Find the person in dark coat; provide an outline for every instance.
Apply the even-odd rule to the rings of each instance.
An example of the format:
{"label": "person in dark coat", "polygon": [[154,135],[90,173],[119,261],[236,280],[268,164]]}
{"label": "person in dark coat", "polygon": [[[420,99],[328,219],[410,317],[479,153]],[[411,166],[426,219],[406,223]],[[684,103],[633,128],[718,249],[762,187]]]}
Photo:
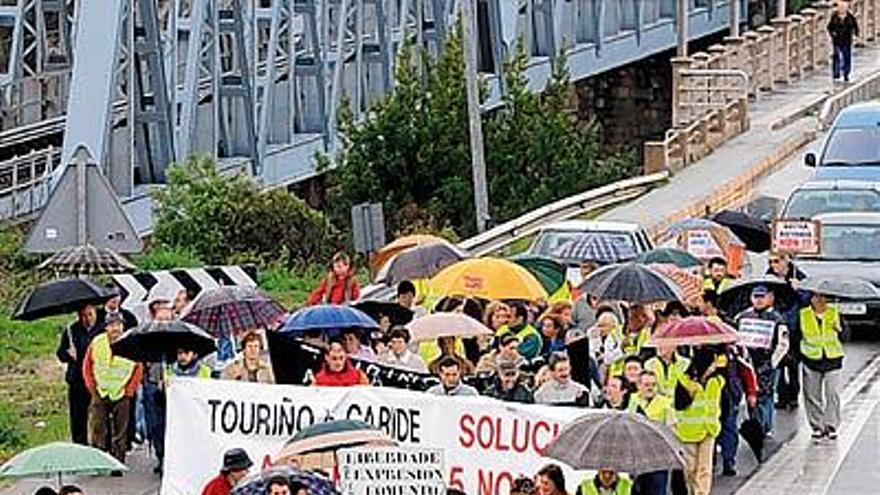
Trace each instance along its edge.
{"label": "person in dark coat", "polygon": [[97,315],[96,310],[91,304],[79,309],[77,321],[69,325],[62,334],[56,353],[57,358],[63,363],[67,364],[65,379],[68,387],[69,424],[72,442],[88,446],[88,410],[91,399],[91,395],[86,387],[82,372],[84,357],[93,337],[97,331]]}
{"label": "person in dark coat", "polygon": [[789,351],[781,362],[776,372],[777,399],[775,408],[792,410],[798,407],[800,388],[800,356],[798,351],[800,340],[800,331],[796,320],[799,309],[809,305],[809,293],[797,290],[799,281],[806,277],[804,273],[796,267],[787,254],[781,253],[771,253],[768,259],[768,267],[765,274],[775,276],[784,279],[797,293],[797,303],[785,311],[779,311],[786,321],[790,334],[790,344]]}
{"label": "person in dark coat", "polygon": [[839,1],[827,26],[827,30],[831,38],[833,50],[832,55],[832,68],[834,81],[838,81],[842,77],[844,82],[849,83],[851,68],[851,54],[853,39],[859,35],[859,28],[855,17],[849,11],[848,1]]}
{"label": "person in dark coat", "polygon": [[500,400],[508,402],[529,403],[534,403],[534,397],[531,390],[520,381],[520,372],[516,364],[511,361],[501,361],[497,366],[496,376],[492,385],[486,390],[484,395],[496,398]]}

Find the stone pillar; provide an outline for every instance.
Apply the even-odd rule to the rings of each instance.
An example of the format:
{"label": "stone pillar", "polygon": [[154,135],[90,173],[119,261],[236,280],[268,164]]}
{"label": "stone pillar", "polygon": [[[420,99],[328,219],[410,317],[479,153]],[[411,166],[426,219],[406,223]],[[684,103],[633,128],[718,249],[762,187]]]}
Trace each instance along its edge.
{"label": "stone pillar", "polygon": [[770,26],[765,25],[758,28],[759,40],[758,55],[758,59],[760,78],[760,82],[757,87],[758,90],[762,90],[773,91],[775,85],[774,68],[779,59],[779,55],[774,48],[774,37],[776,30]]}
{"label": "stone pillar", "polygon": [[804,18],[799,15],[793,15],[789,17],[790,44],[792,51],[790,59],[794,77],[799,81],[803,76],[803,54],[804,32]]}
{"label": "stone pillar", "polygon": [[676,57],[670,60],[672,68],[672,125],[676,128],[686,126],[685,117],[683,113],[685,95],[682,88],[684,81],[683,71],[691,68],[692,60],[688,57]]}
{"label": "stone pillar", "polygon": [[777,75],[774,81],[789,84],[791,81],[791,55],[790,57],[791,50],[790,43],[791,33],[789,28],[790,22],[787,18],[772,19],[771,23],[777,30],[780,35],[780,46],[773,47],[781,58],[775,66],[780,68],[782,73]]}
{"label": "stone pillar", "polygon": [[817,67],[823,67],[829,65],[830,55],[830,39],[826,29],[831,13],[831,3],[822,3],[814,4],[813,8],[817,13],[817,39],[815,44],[816,50],[816,59]]}
{"label": "stone pillar", "polygon": [[757,88],[755,81],[760,78],[761,67],[760,62],[760,37],[758,33],[754,31],[749,31],[744,34],[742,49],[745,57],[742,69],[746,72],[749,77],[752,87]]}

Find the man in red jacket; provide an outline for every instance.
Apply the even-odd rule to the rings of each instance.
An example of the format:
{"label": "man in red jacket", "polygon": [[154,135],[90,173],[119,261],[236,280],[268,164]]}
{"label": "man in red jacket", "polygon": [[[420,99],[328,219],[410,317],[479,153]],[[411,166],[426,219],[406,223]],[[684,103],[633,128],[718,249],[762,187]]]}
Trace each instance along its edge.
{"label": "man in red jacket", "polygon": [[202,495],[229,495],[232,489],[238,481],[246,477],[253,463],[245,451],[240,448],[234,448],[224,452],[223,466],[219,474],[208,482],[202,491]]}
{"label": "man in red jacket", "polygon": [[321,386],[342,386],[369,385],[369,381],[366,375],[360,370],[354,367],[349,359],[344,347],[340,341],[332,341],[325,351],[324,360],[319,371],[316,375],[314,385]]}
{"label": "man in red jacket", "polygon": [[345,253],[339,252],[333,256],[331,270],[318,286],[310,295],[308,299],[308,305],[329,304],[343,304],[355,301],[360,297],[360,288],[349,258]]}

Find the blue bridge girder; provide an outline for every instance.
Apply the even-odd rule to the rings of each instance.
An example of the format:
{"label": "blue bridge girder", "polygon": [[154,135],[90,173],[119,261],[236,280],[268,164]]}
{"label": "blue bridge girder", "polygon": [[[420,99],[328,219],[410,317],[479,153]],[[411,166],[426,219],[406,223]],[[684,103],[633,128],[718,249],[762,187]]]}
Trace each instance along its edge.
{"label": "blue bridge girder", "polygon": [[[455,24],[460,0],[0,0],[0,155],[7,145],[16,151],[44,137],[63,133],[63,145],[0,161],[0,220],[37,211],[51,186],[51,174],[82,143],[92,150],[139,231],[148,231],[152,220],[148,186],[163,182],[166,165],[197,151],[216,156],[224,170],[243,170],[256,176],[266,187],[280,187],[315,176],[315,153],[331,153],[337,144],[334,117],[343,101],[350,101],[355,117],[362,117],[374,101],[392,89],[395,57],[407,39],[436,54],[448,29]],[[478,61],[490,91],[484,109],[498,106],[503,90],[502,62],[522,38],[530,58],[527,71],[530,87],[538,92],[545,86],[555,54],[565,48],[572,80],[576,81],[676,47],[676,0],[478,0]],[[691,40],[728,29],[731,0],[689,0],[688,23]],[[17,195],[3,194],[14,185]],[[35,184],[28,196],[27,180]],[[747,0],[739,0],[744,14]]]}

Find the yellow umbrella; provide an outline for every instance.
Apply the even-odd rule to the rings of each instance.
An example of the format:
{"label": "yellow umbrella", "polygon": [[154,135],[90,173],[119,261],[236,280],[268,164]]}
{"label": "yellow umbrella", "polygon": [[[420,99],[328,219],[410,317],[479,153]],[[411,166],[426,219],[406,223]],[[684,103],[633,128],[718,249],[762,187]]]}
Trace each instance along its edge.
{"label": "yellow umbrella", "polygon": [[420,234],[416,234],[398,238],[385,246],[375,253],[370,263],[373,268],[377,270],[384,266],[392,257],[404,250],[414,247],[424,245],[447,242],[449,242],[439,236]]}
{"label": "yellow umbrella", "polygon": [[461,261],[446,268],[432,278],[429,283],[433,294],[440,296],[455,296],[476,297],[490,300],[505,299],[533,300],[547,300],[548,294],[538,280],[529,271],[514,263],[501,258],[485,257]]}

